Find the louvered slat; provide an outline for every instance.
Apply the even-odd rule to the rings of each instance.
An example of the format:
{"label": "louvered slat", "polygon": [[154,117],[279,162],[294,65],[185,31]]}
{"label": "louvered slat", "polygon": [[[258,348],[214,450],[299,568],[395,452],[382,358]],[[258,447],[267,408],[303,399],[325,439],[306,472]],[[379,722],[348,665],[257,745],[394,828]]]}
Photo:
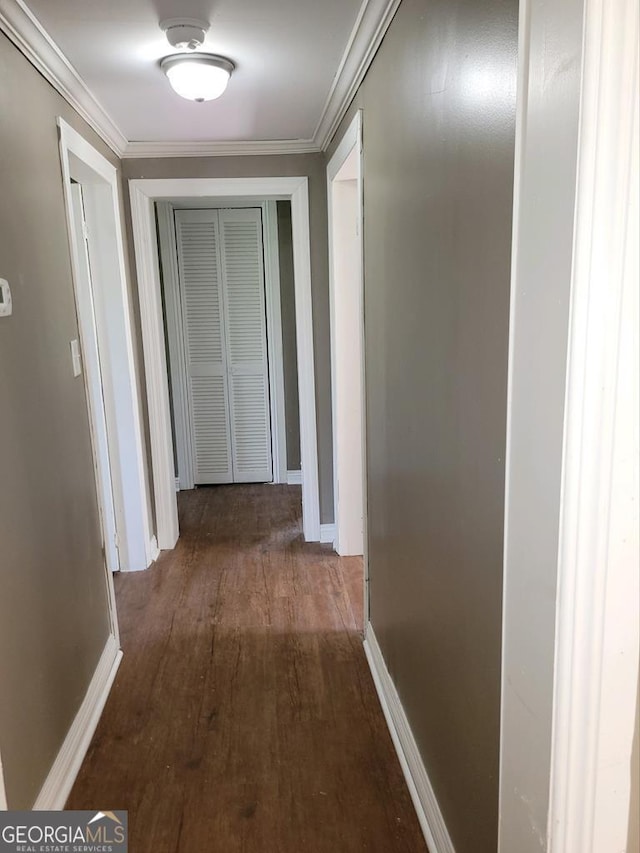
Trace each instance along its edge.
{"label": "louvered slat", "polygon": [[225,308],[225,329],[229,368],[229,393],[231,409],[233,468],[235,482],[267,481],[272,479],[271,441],[264,280],[261,213],[259,209],[220,210],[220,232]]}
{"label": "louvered slat", "polygon": [[228,415],[223,376],[191,377],[191,393],[193,412],[194,460],[199,483],[230,482],[229,474],[231,466],[230,450],[228,439]]}
{"label": "louvered slat", "polygon": [[184,210],[175,213],[186,360],[191,421],[191,438],[195,484],[233,482],[227,370],[222,312],[222,284],[220,270],[218,216],[215,210]]}

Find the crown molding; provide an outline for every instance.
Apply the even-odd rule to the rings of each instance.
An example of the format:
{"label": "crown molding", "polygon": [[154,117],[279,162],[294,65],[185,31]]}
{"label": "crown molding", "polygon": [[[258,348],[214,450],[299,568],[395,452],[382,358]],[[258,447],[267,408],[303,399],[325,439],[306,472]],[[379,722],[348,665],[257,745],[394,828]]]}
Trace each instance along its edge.
{"label": "crown molding", "polygon": [[402,0],[363,0],[359,13],[312,139],[300,140],[155,142],[135,141],[129,142],[83,81],[77,72],[22,0],[0,0],[0,28],[45,78],[85,120],[120,158],[187,157],[298,154],[317,153],[327,149],[374,57],[399,5]]}
{"label": "crown molding", "polygon": [[314,134],[314,139],[320,150],[326,150],[367,72],[400,4],[401,0],[363,0],[359,13]]}
{"label": "crown molding", "polygon": [[123,134],[94,96],[65,56],[26,6],[21,0],[0,0],[0,28],[43,76],[85,120],[118,156],[123,156],[127,141]]}
{"label": "crown molding", "polygon": [[151,141],[137,141],[128,143],[122,156],[126,159],[182,157],[236,156],[319,153],[322,149],[312,140],[242,140],[238,141],[179,141],[173,142]]}

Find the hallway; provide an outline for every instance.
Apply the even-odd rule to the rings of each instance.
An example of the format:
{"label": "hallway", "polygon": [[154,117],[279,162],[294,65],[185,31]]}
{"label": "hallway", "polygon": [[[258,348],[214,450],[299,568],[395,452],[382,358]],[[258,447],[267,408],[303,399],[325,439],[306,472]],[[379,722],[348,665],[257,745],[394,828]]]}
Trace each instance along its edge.
{"label": "hallway", "polygon": [[362,649],[362,567],[360,558],[338,558],[329,547],[303,543],[299,487],[250,485],[203,488],[179,494],[181,538],[174,552],[166,552],[148,572],[116,576],[116,592],[124,657],[104,713],[66,807],[73,809],[129,809],[129,849],[134,853],[258,853],[356,853],[421,853],[426,849]]}

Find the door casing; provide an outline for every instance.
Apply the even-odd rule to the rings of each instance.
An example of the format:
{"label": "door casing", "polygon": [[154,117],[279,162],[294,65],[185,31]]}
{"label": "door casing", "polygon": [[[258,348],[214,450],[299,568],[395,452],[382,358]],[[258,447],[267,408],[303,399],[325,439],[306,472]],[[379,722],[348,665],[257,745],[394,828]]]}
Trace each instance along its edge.
{"label": "door casing", "polygon": [[295,291],[301,450],[303,532],[306,541],[320,541],[320,514],[311,284],[308,177],[292,177],[163,179],[131,179],[129,183],[133,237],[137,272],[149,417],[149,424],[158,543],[161,548],[173,549],[179,536],[168,382],[166,364],[158,248],[154,204],[159,201],[181,198],[221,197],[279,199],[291,201]]}
{"label": "door casing", "polygon": [[[276,201],[231,199],[211,199],[197,204],[198,208],[220,209],[234,207],[259,207],[262,212],[268,360],[271,420],[271,446],[274,484],[287,483],[287,464],[282,328],[280,297],[280,274]],[[170,356],[170,380],[173,404],[173,422],[177,461],[176,489],[193,489],[194,483],[188,405],[184,390],[186,382],[183,330],[179,319],[181,315],[177,261],[177,251],[173,218],[174,210],[194,206],[179,200],[158,202],[156,206],[166,317],[167,343]]]}

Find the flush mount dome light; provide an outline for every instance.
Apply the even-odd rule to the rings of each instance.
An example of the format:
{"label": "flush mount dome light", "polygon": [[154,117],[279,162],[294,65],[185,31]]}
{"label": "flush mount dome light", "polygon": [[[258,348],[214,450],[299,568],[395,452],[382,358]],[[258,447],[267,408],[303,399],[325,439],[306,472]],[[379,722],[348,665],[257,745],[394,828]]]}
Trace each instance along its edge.
{"label": "flush mount dome light", "polygon": [[231,61],[223,57],[211,54],[199,53],[182,53],[165,57],[161,62],[161,67],[167,76],[173,89],[182,97],[199,102],[216,99],[222,95],[226,88],[230,77],[235,67]]}
{"label": "flush mount dome light", "polygon": [[160,66],[166,74],[174,90],[182,97],[199,102],[216,99],[224,92],[235,66],[229,59],[212,54],[195,52],[203,43],[209,27],[209,22],[191,18],[174,18],[161,21],[160,26],[171,46],[182,50],[195,51],[170,55],[161,60]]}

